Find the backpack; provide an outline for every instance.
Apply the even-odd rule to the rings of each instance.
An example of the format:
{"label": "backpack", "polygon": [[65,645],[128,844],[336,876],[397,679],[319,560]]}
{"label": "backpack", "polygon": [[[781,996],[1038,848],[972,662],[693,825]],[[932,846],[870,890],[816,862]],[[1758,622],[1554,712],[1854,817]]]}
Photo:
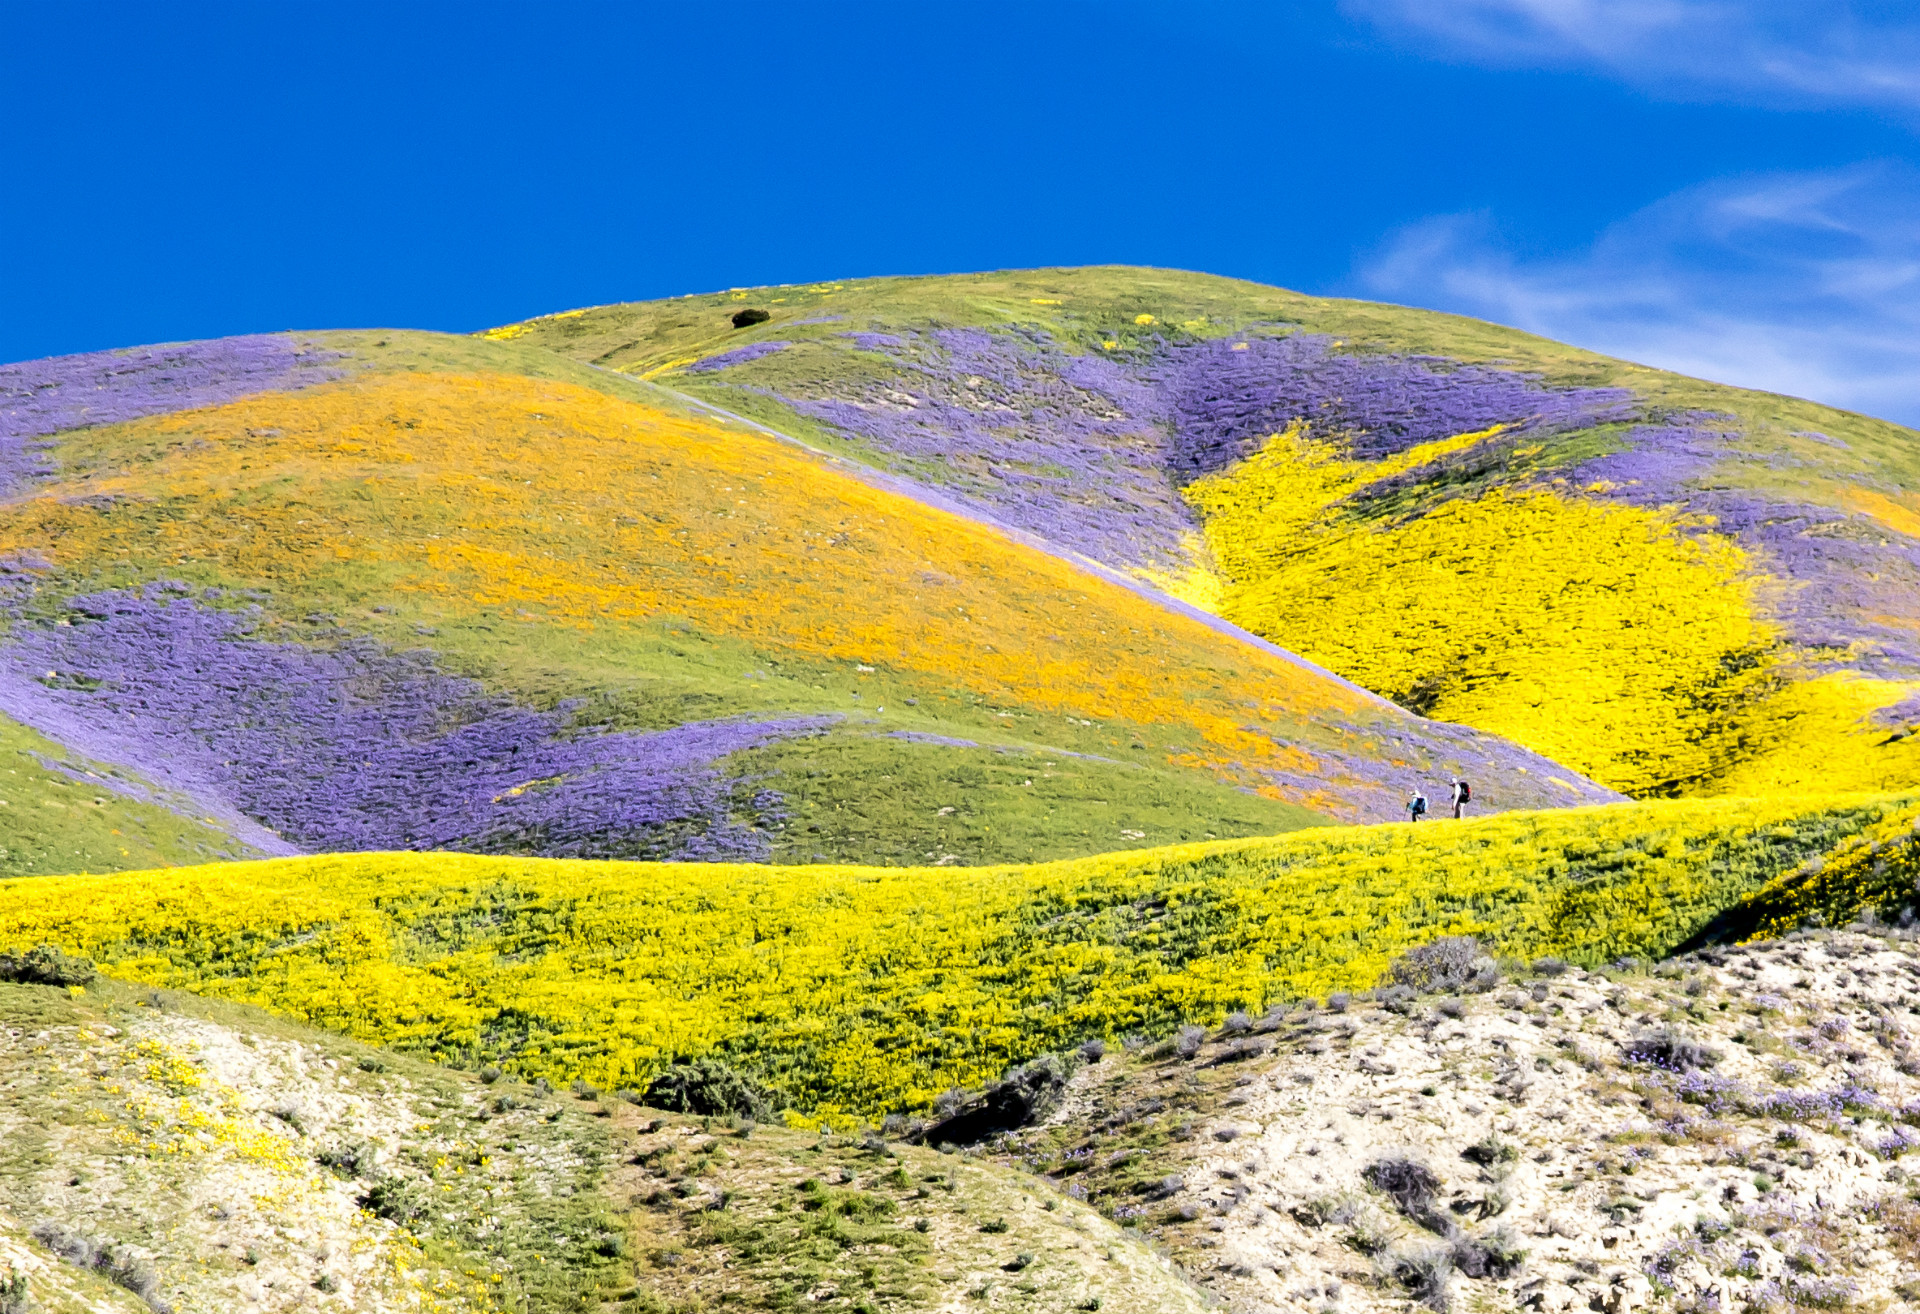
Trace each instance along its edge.
{"label": "backpack", "polygon": [[1459,783],[1459,796],[1462,803],[1470,802],[1472,797],[1471,788],[1467,781],[1461,780]]}
{"label": "backpack", "polygon": [[1424,795],[1416,794],[1411,802],[1410,809],[1411,813],[1415,815],[1425,814],[1427,810],[1427,801]]}

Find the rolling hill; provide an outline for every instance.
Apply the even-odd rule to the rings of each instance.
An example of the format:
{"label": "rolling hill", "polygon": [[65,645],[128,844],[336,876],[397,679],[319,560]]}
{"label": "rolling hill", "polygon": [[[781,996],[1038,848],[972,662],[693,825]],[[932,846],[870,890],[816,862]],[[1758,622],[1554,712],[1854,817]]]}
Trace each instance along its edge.
{"label": "rolling hill", "polygon": [[796,444],[652,386],[523,343],[372,332],[235,340],[6,367],[11,484],[0,514],[8,621],[0,655],[0,711],[15,742],[0,841],[8,871],[103,870],[183,857],[416,848],[557,856],[923,863],[1030,860],[1398,815],[1407,791],[1467,773],[1492,809],[1600,801],[1616,795],[1494,736],[1421,718],[1085,556],[975,514],[923,485]]}
{"label": "rolling hill", "polygon": [[[574,311],[492,331],[650,380],[939,488],[957,501],[1172,591],[1413,710],[1499,733],[1633,796],[1905,787],[1920,777],[1920,436],[1898,426],[1802,401],[1703,383],[1467,319],[1170,271],[1102,267],[766,288]],[[737,330],[729,317],[744,305],[770,317]]]}
{"label": "rolling hill", "polygon": [[[1091,268],[770,288],[569,312],[476,335],[315,331],[0,366],[0,887],[0,1312],[217,1308],[589,1312],[1280,1309],[1788,1309],[1881,1308],[1920,1294],[1920,1226],[1900,1157],[1917,1145],[1915,881],[1920,875],[1920,435],[1810,404],[1689,381],[1474,322],[1165,271]],[[1399,824],[1406,790],[1473,778],[1473,816]]]}

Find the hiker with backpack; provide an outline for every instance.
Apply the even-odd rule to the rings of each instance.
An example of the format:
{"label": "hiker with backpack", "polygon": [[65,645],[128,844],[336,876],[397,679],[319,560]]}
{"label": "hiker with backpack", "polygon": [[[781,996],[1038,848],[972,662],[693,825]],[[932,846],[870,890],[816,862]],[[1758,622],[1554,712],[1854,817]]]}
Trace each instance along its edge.
{"label": "hiker with backpack", "polygon": [[1454,819],[1463,819],[1465,806],[1471,801],[1471,786],[1465,779],[1452,778],[1452,813]]}
{"label": "hiker with backpack", "polygon": [[1428,801],[1425,794],[1416,789],[1409,799],[1407,805],[1410,822],[1416,823],[1428,812]]}

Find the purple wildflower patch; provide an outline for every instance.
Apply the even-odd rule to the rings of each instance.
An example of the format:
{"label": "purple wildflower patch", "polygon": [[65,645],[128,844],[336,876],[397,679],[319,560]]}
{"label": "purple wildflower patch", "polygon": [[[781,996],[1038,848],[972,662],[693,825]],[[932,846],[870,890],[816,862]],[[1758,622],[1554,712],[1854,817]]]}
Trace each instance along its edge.
{"label": "purple wildflower patch", "polygon": [[1743,450],[1731,417],[1690,414],[1665,425],[1636,427],[1624,434],[1625,450],[1584,463],[1572,474],[1575,480],[1607,496],[1645,507],[1682,506],[1757,555],[1762,568],[1782,576],[1797,586],[1779,592],[1771,607],[1798,645],[1818,659],[1828,654],[1828,666],[1886,678],[1911,678],[1920,668],[1920,638],[1916,638],[1914,598],[1920,598],[1920,543],[1890,538],[1879,526],[1842,511],[1728,486],[1726,475],[1763,458]]}
{"label": "purple wildflower patch", "polygon": [[1301,419],[1364,456],[1378,457],[1430,439],[1505,424],[1524,429],[1567,429],[1631,418],[1637,412],[1630,393],[1617,389],[1553,389],[1526,374],[1423,357],[1341,353],[1327,338],[1310,335],[1166,346],[1147,359],[1073,353],[1037,327],[843,333],[856,348],[888,357],[895,373],[885,381],[817,379],[781,399],[800,413],[862,440],[895,471],[926,477],[972,509],[1117,568],[1181,569],[1186,563],[1183,541],[1198,527],[1179,486],[1254,452],[1268,436]]}
{"label": "purple wildflower patch", "polygon": [[1357,458],[1377,460],[1425,442],[1504,424],[1530,430],[1564,431],[1635,418],[1639,408],[1626,389],[1550,389],[1528,374],[1486,366],[1461,365],[1438,357],[1338,352],[1324,335],[1296,334],[1281,338],[1256,337],[1235,342],[1215,341],[1173,348],[1147,372],[1163,399],[1174,436],[1169,465],[1182,483],[1249,456],[1270,435],[1302,419],[1320,436],[1342,440]]}
{"label": "purple wildflower patch", "polygon": [[[734,783],[716,765],[733,752],[827,728],[833,717],[799,717],[760,723],[707,721],[649,733],[569,728],[567,711],[528,710],[441,671],[430,653],[393,653],[363,638],[326,649],[255,638],[250,614],[219,611],[164,585],[138,593],[102,593],[72,600],[66,624],[19,628],[0,654],[0,710],[97,760],[133,770],[204,805],[220,819],[253,822],[240,837],[269,851],[433,849],[587,857],[672,857],[702,860],[761,860],[770,849],[756,818],[735,818],[729,800]],[[759,811],[776,812],[782,799],[761,790]]]}
{"label": "purple wildflower patch", "polygon": [[1194,528],[1190,513],[1164,474],[1164,441],[1153,391],[1115,361],[1070,354],[1038,330],[944,329],[912,334],[846,334],[861,349],[887,355],[898,372],[884,383],[854,383],[852,395],[784,396],[795,410],[862,440],[897,472],[926,477],[973,512],[982,513],[1109,564],[1169,569],[1182,564],[1181,537]]}
{"label": "purple wildflower patch", "polygon": [[0,497],[25,480],[49,473],[42,455],[47,447],[28,441],[72,429],[115,423],[161,413],[220,404],[257,392],[304,387],[343,376],[334,365],[342,354],[308,347],[288,335],[254,335],[197,342],[64,356],[0,366]]}
{"label": "purple wildflower patch", "polygon": [[784,341],[773,340],[753,343],[710,356],[686,367],[689,373],[714,372],[762,358],[783,351],[789,344]]}

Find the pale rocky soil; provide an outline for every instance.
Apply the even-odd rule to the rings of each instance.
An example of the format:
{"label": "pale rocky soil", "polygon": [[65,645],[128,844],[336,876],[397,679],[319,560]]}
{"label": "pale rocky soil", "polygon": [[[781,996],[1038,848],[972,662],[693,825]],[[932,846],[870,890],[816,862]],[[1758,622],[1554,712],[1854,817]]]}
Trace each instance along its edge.
{"label": "pale rocky soil", "polygon": [[[1206,1291],[1235,1311],[1408,1309],[1407,1258],[1450,1251],[1479,1267],[1463,1238],[1496,1239],[1525,1257],[1511,1274],[1468,1277],[1457,1264],[1428,1300],[1461,1308],[1542,1310],[1920,1308],[1920,1194],[1900,1155],[1920,1142],[1920,1021],[1920,957],[1898,936],[1827,932],[1676,961],[1651,974],[1568,972],[1506,983],[1487,994],[1420,998],[1399,1014],[1356,1000],[1344,1011],[1297,1011],[1268,1034],[1214,1035],[1191,1060],[1111,1058],[1083,1069],[1051,1126],[1011,1138],[1002,1149],[1101,1200],[1102,1176],[1070,1167],[1125,1157],[1129,1138],[1147,1148],[1106,1181],[1105,1206],[1160,1243]],[[1424,1163],[1442,1182],[1426,1227],[1366,1182],[1366,1169],[1391,1156]],[[1699,1041],[1719,1058],[1691,1076],[1628,1058],[1635,1037],[1663,1027]],[[1493,1138],[1493,1163],[1475,1164],[1462,1153]]]}
{"label": "pale rocky soil", "polygon": [[[580,1149],[532,1110],[486,1119],[481,1108],[492,1093],[469,1077],[402,1062],[260,1017],[220,1018],[221,1006],[174,996],[168,1002],[104,982],[76,993],[37,986],[0,986],[0,1275],[26,1273],[34,1309],[277,1311],[311,1308],[386,1311],[495,1308],[519,1285],[509,1266],[458,1241],[509,1226],[521,1195],[569,1191],[582,1167]],[[58,1254],[46,1235],[53,1228],[124,1256],[153,1277],[137,1294]],[[430,1207],[404,1222],[379,1217],[362,1205],[371,1183],[385,1174],[417,1182]],[[518,1134],[527,1153],[495,1158],[477,1152],[476,1121],[493,1136]],[[362,1143],[368,1151],[353,1171],[332,1171],[317,1160],[327,1151]]]}
{"label": "pale rocky soil", "polygon": [[977,1159],[860,1137],[828,1136],[783,1127],[751,1128],[616,1107],[616,1140],[626,1164],[613,1175],[612,1193],[635,1207],[634,1230],[642,1286],[676,1309],[751,1308],[993,1310],[1100,1310],[1107,1314],[1204,1314],[1210,1303],[1163,1253],[1079,1201],[1063,1197],[1048,1184]]}
{"label": "pale rocky soil", "polygon": [[[203,1001],[161,1001],[106,983],[78,998],[43,987],[0,987],[0,1270],[27,1274],[36,1311],[588,1309],[687,1314],[723,1309],[1167,1312],[1340,1314],[1446,1306],[1459,1310],[1896,1310],[1920,1307],[1920,1154],[1920,954],[1900,934],[1842,931],[1708,953],[1642,971],[1523,973],[1486,993],[1302,1007],[1177,1051],[1167,1044],[1086,1063],[1049,1121],[975,1152],[949,1153],[854,1137],[664,1115],[590,1092],[559,1096],[434,1068]],[[151,1301],[55,1254],[30,1232],[49,1223],[119,1250],[155,1273]],[[1369,1185],[1370,1169],[1395,1158],[1425,1165],[1437,1186],[1427,1207]],[[364,1207],[371,1181],[402,1177],[429,1202],[405,1227]],[[1636,1039],[1659,1033],[1694,1044],[1710,1064],[1646,1062]],[[530,1282],[547,1265],[605,1274],[573,1295]],[[373,1150],[364,1169],[330,1173],[316,1156],[364,1140]]]}

